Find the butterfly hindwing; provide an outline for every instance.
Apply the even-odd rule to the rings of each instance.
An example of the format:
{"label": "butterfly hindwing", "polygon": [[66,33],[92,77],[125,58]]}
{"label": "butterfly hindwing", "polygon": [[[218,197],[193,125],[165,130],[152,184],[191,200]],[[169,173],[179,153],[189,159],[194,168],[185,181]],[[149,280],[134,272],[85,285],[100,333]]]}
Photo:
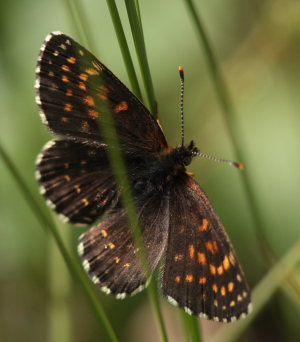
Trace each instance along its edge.
{"label": "butterfly hindwing", "polygon": [[192,177],[186,176],[182,182],[171,189],[170,198],[170,215],[169,236],[163,268],[162,285],[164,294],[171,303],[185,309],[187,313],[217,321],[230,322],[245,316],[251,308],[250,301],[250,292],[245,278],[234,251],[221,223],[212,208],[205,193]]}
{"label": "butterfly hindwing", "polygon": [[147,109],[128,89],[124,84],[120,81],[99,61],[87,50],[65,34],[54,32],[47,37],[41,51],[38,63],[36,81],[37,99],[43,120],[52,132],[74,139],[81,140],[93,145],[102,144],[103,140],[96,119],[104,120],[106,115],[113,115],[120,143],[127,151],[140,150],[147,152],[157,152],[168,145],[158,124]]}
{"label": "butterfly hindwing", "polygon": [[[139,291],[146,286],[147,280],[144,276],[139,254],[132,237],[132,232],[124,209],[119,209],[109,215],[109,217],[98,225],[92,228],[81,236],[78,250],[83,260],[83,265],[85,269],[89,274],[93,282],[99,285],[104,292],[112,294],[121,299],[128,295],[131,295]],[[155,269],[165,249],[168,233],[168,198],[163,195],[155,195],[137,199],[137,205],[139,224],[142,232],[145,245],[147,249],[149,261],[152,271]]]}
{"label": "butterfly hindwing", "polygon": [[64,220],[73,223],[90,224],[103,214],[105,210],[117,202],[119,196],[115,180],[112,174],[106,154],[106,145],[94,147],[69,140],[53,140],[46,144],[45,148],[38,158],[37,163],[37,177],[40,184],[42,194],[46,197],[48,204],[60,214]]}

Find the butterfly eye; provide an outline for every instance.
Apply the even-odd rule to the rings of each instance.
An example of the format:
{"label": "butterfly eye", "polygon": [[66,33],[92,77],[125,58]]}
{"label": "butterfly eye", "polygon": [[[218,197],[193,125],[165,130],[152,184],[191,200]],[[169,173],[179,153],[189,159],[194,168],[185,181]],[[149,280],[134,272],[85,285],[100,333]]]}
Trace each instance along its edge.
{"label": "butterfly eye", "polygon": [[184,156],[183,160],[182,160],[184,165],[186,166],[190,164],[192,160],[192,157],[189,155],[185,156]]}

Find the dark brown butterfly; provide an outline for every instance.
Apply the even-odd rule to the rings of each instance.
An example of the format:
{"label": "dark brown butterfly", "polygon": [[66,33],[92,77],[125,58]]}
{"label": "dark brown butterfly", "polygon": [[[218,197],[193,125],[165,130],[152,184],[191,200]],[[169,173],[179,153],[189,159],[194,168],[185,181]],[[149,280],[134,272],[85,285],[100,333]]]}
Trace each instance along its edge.
{"label": "dark brown butterfly", "polygon": [[41,51],[36,72],[36,100],[40,108],[43,121],[51,131],[62,137],[47,143],[37,162],[37,175],[41,190],[49,205],[67,222],[78,224],[90,224],[108,212],[106,218],[81,236],[78,250],[86,270],[95,284],[99,285],[100,289],[121,299],[142,290],[147,284],[132,236],[126,213],[120,202],[120,190],[113,174],[107,154],[109,147],[105,142],[98,127],[97,120],[102,120],[108,115],[112,115],[128,171],[137,208],[138,216],[152,271],[161,263],[162,268],[161,279],[162,291],[172,305],[177,305],[190,314],[217,321],[228,322],[246,316],[251,309],[250,292],[234,250],[207,196],[198,184],[186,171],[186,167],[199,152],[192,141],[188,146],[170,147],[159,125],[144,105],[101,63],[89,51],[64,34],[55,31],[47,37]]}

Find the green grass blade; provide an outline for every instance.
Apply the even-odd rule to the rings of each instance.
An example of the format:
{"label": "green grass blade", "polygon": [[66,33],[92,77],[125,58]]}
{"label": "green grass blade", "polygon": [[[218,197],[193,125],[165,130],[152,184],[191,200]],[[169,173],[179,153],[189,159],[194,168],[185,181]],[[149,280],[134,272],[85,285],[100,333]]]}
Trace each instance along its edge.
{"label": "green grass blade", "polygon": [[157,109],[154,90],[152,79],[149,66],[143,34],[141,25],[138,13],[136,6],[135,1],[131,0],[125,0],[126,7],[131,29],[135,47],[141,71],[141,73],[145,89],[147,100],[148,105],[151,112],[157,119]]}
{"label": "green grass blade", "polygon": [[253,302],[254,308],[252,313],[247,318],[236,323],[224,326],[217,332],[209,342],[232,342],[237,340],[241,335],[251,324],[261,310],[271,298],[300,261],[300,240],[298,240],[280,260],[274,265],[263,279],[258,283],[253,292]]}
{"label": "green grass blade", "polygon": [[[197,32],[197,36],[205,54],[207,64],[218,99],[224,115],[225,122],[235,157],[239,161],[244,161],[247,165],[246,157],[242,150],[243,140],[234,107],[229,95],[226,85],[221,73],[220,67],[213,51],[212,45],[202,23],[200,16],[197,12],[193,0],[184,0]],[[249,174],[246,170],[240,173],[244,187],[249,210],[250,210],[253,222],[253,226],[256,232],[257,238],[259,244],[266,263],[270,263],[274,258],[275,253],[273,251],[264,233],[262,217],[253,190],[253,188]]]}
{"label": "green grass blade", "polygon": [[118,41],[123,58],[129,79],[131,86],[132,90],[139,99],[143,101],[142,95],[135,70],[127,42],[122,25],[116,4],[114,0],[107,0],[107,5],[109,9]]}
{"label": "green grass blade", "polygon": [[185,342],[201,342],[202,340],[199,327],[199,320],[197,317],[191,316],[186,313],[182,310],[180,310],[180,313],[183,326],[185,334]]}
{"label": "green grass blade", "polygon": [[[124,162],[123,157],[118,147],[110,151],[111,155],[112,165],[116,175],[118,183],[123,190],[123,203],[128,212],[128,217],[132,227],[133,227],[134,238],[141,252],[141,260],[145,268],[144,271],[146,275],[151,273],[146,251],[143,242],[141,234],[139,229],[134,229],[138,225],[135,205],[132,199],[132,195],[128,180],[128,177],[124,177],[126,168]],[[107,1],[122,52],[124,59],[124,51],[127,58],[126,66],[130,68],[130,73],[134,73],[133,77],[137,85],[139,94],[140,91],[130,55],[118,12],[114,1]],[[159,327],[162,339],[164,342],[168,341],[167,333],[160,306],[159,295],[156,286],[154,282],[150,282],[148,289],[148,293]],[[114,126],[112,122],[109,122],[105,130],[105,141],[110,145],[117,141],[117,134]],[[151,109],[151,98],[149,101],[149,91],[146,89],[152,89],[152,102],[155,102],[154,97],[154,92],[149,67],[147,68],[150,77],[143,77],[144,81],[146,78],[148,86],[145,85],[148,101]],[[146,62],[141,64],[148,66],[145,49],[143,34],[142,39],[144,50],[144,54],[140,54],[139,62],[141,59]],[[139,26],[141,29],[141,22],[139,21]],[[118,141],[116,146],[119,146]]]}
{"label": "green grass blade", "polygon": [[69,16],[71,24],[76,35],[81,42],[88,48],[92,51],[95,51],[95,45],[93,39],[92,31],[90,27],[88,19],[84,9],[79,0],[64,0],[64,4],[66,9],[66,11]]}
{"label": "green grass blade", "polygon": [[200,342],[202,341],[200,333],[199,324],[199,320],[197,317],[191,316],[188,321],[190,328],[191,341],[194,342]]}
{"label": "green grass blade", "polygon": [[[60,340],[67,342],[73,341],[72,334],[73,330],[71,322],[72,318],[70,302],[70,295],[72,290],[71,283],[71,278],[66,265],[63,261],[61,255],[53,238],[49,236],[46,249],[47,253],[47,279],[50,298],[47,305],[48,322],[48,342],[56,342]],[[69,245],[70,231],[69,229],[64,229],[63,224],[56,219],[58,218],[54,216],[54,220],[61,233],[61,237],[67,246]]]}
{"label": "green grass blade", "polygon": [[0,143],[0,156],[11,174],[28,206],[39,223],[45,230],[49,230],[53,237],[71,273],[76,276],[83,288],[86,295],[90,302],[98,320],[105,330],[107,334],[113,342],[118,342],[116,335],[104,311],[97,298],[92,285],[87,277],[83,272],[80,265],[70,255],[64,244],[62,239],[52,220],[46,215],[30,191],[13,162]]}
{"label": "green grass blade", "polygon": [[[138,220],[138,216],[128,176],[126,167],[115,126],[112,115],[106,115],[98,122],[100,131],[105,141],[109,147],[108,152],[109,158],[118,184],[121,190],[121,200],[123,205],[127,212],[127,216],[135,243],[138,249],[138,253],[142,263],[144,272],[146,279],[149,279],[152,273],[143,239]],[[161,337],[163,342],[168,342],[167,334],[160,307],[157,289],[155,283],[151,281],[147,290],[160,329]],[[111,109],[107,106],[108,114]]]}

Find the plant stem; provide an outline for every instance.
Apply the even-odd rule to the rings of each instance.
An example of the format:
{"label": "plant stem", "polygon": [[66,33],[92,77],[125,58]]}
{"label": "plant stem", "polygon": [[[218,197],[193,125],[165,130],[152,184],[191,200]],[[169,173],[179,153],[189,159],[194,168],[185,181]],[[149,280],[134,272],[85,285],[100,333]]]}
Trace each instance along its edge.
{"label": "plant stem", "polygon": [[142,95],[135,70],[124,32],[120,18],[116,4],[114,0],[107,0],[107,6],[108,6],[113,23],[118,41],[125,65],[130,82],[132,90],[139,99],[143,101]]}
{"label": "plant stem", "polygon": [[147,101],[150,110],[154,117],[157,118],[157,107],[155,97],[153,84],[149,66],[146,50],[143,33],[136,5],[134,0],[125,0],[126,7],[131,29],[135,47],[141,71],[141,73],[146,93]]}
{"label": "plant stem", "polygon": [[[137,210],[127,172],[127,170],[121,149],[117,133],[112,114],[105,116],[102,120],[98,122],[100,131],[107,145],[109,146],[108,151],[108,156],[118,184],[121,190],[121,199],[123,207],[126,209],[127,216],[134,240],[135,244],[138,249],[138,253],[142,263],[144,274],[146,279],[149,279],[152,273],[148,258],[148,254],[144,242],[139,223]],[[157,319],[161,334],[162,341],[167,342],[168,340],[166,330],[161,311],[156,287],[153,281],[149,283],[148,290],[148,294]],[[107,113],[111,112],[111,110],[107,105]]]}
{"label": "plant stem", "polygon": [[[237,116],[222,75],[217,59],[214,54],[211,43],[205,30],[200,17],[196,10],[193,0],[185,0],[187,8],[196,28],[200,45],[202,45],[208,67],[220,105],[224,114],[224,118],[234,154],[238,161],[245,161],[245,155],[242,149],[242,134],[237,120]],[[240,173],[240,174],[244,188],[249,209],[251,213],[254,228],[256,232],[258,239],[257,239],[264,257],[265,261],[269,262],[274,259],[274,253],[266,238],[263,227],[263,222],[259,208],[254,193],[249,174],[246,170]]]}
{"label": "plant stem", "polygon": [[81,5],[80,1],[74,0],[64,0],[65,7],[70,19],[74,31],[78,37],[78,38],[85,46],[89,48],[89,50],[94,51],[95,45],[92,38],[93,37],[91,29],[84,9]]}

